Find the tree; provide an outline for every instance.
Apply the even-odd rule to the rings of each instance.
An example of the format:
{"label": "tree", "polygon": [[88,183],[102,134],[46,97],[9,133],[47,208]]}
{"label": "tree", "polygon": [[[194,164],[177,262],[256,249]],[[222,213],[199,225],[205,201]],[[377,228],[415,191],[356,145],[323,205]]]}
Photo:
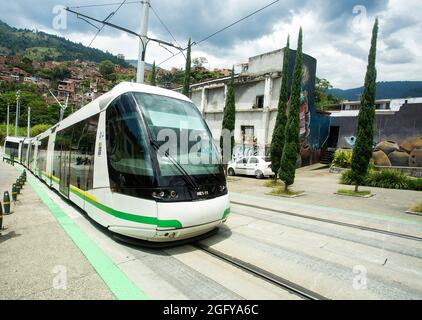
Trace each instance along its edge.
{"label": "tree", "polygon": [[[279,100],[278,105],[278,110],[275,127],[274,128],[270,150],[271,160],[272,164],[272,168],[275,173],[279,171],[285,139],[285,129],[287,121],[287,105],[289,97],[288,80],[289,55],[290,51],[289,46],[289,38],[288,36],[286,46],[284,52],[281,84]],[[274,180],[277,181],[278,174],[274,174]]]}
{"label": "tree", "polygon": [[[227,163],[232,157],[234,145],[235,143],[233,134],[235,127],[235,100],[234,77],[234,65],[231,74],[231,79],[228,88],[225,106],[223,115],[222,130],[222,134],[220,138],[220,147],[222,152],[223,160],[225,167],[225,171],[227,171]],[[228,140],[230,137],[230,151],[224,147],[224,142]]]}
{"label": "tree", "polygon": [[368,64],[365,79],[364,89],[361,100],[361,106],[358,118],[357,137],[353,152],[351,171],[351,178],[355,185],[355,192],[357,192],[359,187],[363,182],[368,170],[369,162],[372,156],[374,132],[375,112],[376,80],[377,75],[376,66],[376,52],[378,28],[378,19],[376,19],[373,28],[372,35],[371,46],[368,58]]}
{"label": "tree", "polygon": [[339,102],[339,99],[332,94],[328,92],[328,90],[333,88],[333,87],[330,82],[326,79],[322,79],[317,77],[316,79],[315,90],[315,103],[318,110],[322,110],[322,111],[326,109],[328,105],[335,104]]}
{"label": "tree", "polygon": [[113,81],[116,79],[116,76],[114,72],[115,71],[115,67],[114,63],[109,60],[105,60],[101,62],[99,66],[99,70],[101,74],[106,80]]}
{"label": "tree", "polygon": [[288,191],[288,187],[294,183],[297,159],[300,151],[299,132],[299,114],[301,90],[302,72],[302,27],[299,31],[298,43],[293,74],[290,102],[289,110],[285,134],[285,139],[281,161],[280,168],[278,172],[280,179],[285,183],[285,191]]}
{"label": "tree", "polygon": [[153,63],[152,70],[150,76],[150,85],[152,86],[156,86],[156,69],[155,60]]}
{"label": "tree", "polygon": [[186,61],[185,73],[184,77],[183,88],[182,92],[185,96],[189,97],[190,87],[191,66],[191,38],[189,38]]}

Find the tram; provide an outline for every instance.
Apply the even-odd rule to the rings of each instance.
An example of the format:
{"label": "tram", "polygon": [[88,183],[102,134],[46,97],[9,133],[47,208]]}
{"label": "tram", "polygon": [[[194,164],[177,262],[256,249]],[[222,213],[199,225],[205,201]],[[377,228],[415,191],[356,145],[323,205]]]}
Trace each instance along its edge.
{"label": "tram", "polygon": [[[216,228],[225,222],[230,212],[229,197],[220,156],[209,129],[196,106],[185,96],[176,92],[147,85],[125,82],[115,86],[112,90],[91,102],[51,128],[32,139],[20,139],[14,147],[21,163],[49,186],[84,210],[93,220],[115,233],[130,237],[154,242],[177,241],[201,235]],[[5,154],[9,152],[10,143],[17,138],[7,137],[5,144]]]}

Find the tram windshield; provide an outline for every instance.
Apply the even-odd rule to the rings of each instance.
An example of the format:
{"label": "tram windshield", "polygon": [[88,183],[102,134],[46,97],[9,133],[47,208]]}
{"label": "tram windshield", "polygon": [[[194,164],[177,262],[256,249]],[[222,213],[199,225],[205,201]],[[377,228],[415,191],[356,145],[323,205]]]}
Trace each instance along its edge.
{"label": "tram windshield", "polygon": [[[213,175],[221,172],[221,164],[219,155],[209,130],[198,109],[193,103],[165,96],[143,93],[134,93],[135,98],[143,113],[151,138],[160,149],[157,153],[157,158],[161,176],[166,177],[177,176],[181,175],[180,168],[187,174],[191,176],[204,175]],[[173,161],[177,161],[180,166],[175,166]]]}

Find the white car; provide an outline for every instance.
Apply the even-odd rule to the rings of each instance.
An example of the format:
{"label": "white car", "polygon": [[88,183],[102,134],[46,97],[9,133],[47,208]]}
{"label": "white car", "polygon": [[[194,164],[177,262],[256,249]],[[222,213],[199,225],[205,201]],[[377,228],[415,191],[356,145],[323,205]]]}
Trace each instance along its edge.
{"label": "white car", "polygon": [[271,161],[269,157],[255,156],[249,156],[251,157],[246,157],[231,163],[228,166],[228,175],[232,176],[237,175],[248,175],[255,176],[257,179],[261,179],[265,177],[270,177],[275,175],[271,168]]}

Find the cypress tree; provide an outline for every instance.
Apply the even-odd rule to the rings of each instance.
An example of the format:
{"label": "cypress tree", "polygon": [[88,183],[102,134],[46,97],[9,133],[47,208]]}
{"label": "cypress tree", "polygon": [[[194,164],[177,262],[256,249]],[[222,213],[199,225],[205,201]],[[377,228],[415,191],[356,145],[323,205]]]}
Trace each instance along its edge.
{"label": "cypress tree", "polygon": [[285,138],[285,129],[287,121],[287,105],[289,97],[288,80],[289,52],[289,35],[288,37],[286,46],[284,50],[283,65],[281,77],[281,84],[279,100],[278,105],[278,111],[275,125],[272,138],[271,144],[270,151],[272,166],[272,170],[276,173],[274,176],[274,180],[277,181],[277,172],[279,171],[282,155]]}
{"label": "cypress tree", "polygon": [[[231,133],[234,132],[235,126],[235,100],[234,77],[234,65],[231,74],[231,79],[228,88],[227,94],[223,116],[222,129],[222,134],[220,138],[220,147],[222,152],[223,160],[225,164],[231,159],[233,152],[234,145],[235,141],[234,142],[234,137]],[[224,141],[230,138],[230,150],[230,154],[224,154],[225,149],[224,148]],[[230,133],[230,137],[227,135]]]}
{"label": "cypress tree", "polygon": [[372,33],[371,47],[368,58],[368,63],[363,94],[361,98],[361,106],[358,117],[357,138],[353,152],[351,170],[351,178],[355,185],[355,191],[358,192],[358,186],[362,184],[368,170],[369,162],[372,156],[374,132],[375,112],[376,81],[377,73],[375,64],[376,62],[376,52],[378,28],[378,19],[376,19]]}
{"label": "cypress tree", "polygon": [[191,38],[189,38],[188,46],[187,51],[186,61],[185,72],[184,78],[183,89],[182,93],[186,96],[189,97],[190,87],[191,66]]}
{"label": "cypress tree", "polygon": [[296,54],[291,93],[290,104],[288,114],[287,124],[285,130],[285,139],[281,161],[279,172],[278,171],[279,177],[285,184],[285,191],[287,191],[289,186],[294,183],[297,159],[300,151],[299,132],[299,121],[300,99],[301,92],[302,70],[302,28],[300,28],[299,32],[297,52]]}
{"label": "cypress tree", "polygon": [[156,67],[155,62],[154,60],[151,73],[150,78],[150,85],[152,86],[156,86]]}

